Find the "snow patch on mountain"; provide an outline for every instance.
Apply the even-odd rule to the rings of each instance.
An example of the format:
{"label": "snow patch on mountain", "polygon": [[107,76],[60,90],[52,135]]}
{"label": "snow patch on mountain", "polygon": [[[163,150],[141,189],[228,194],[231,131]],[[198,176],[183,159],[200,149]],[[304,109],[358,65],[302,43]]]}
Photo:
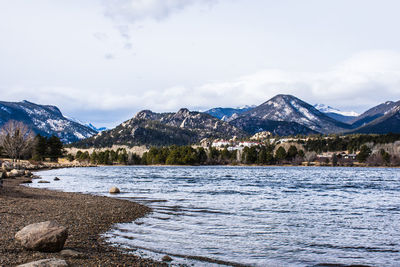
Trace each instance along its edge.
{"label": "snow patch on mountain", "polygon": [[356,117],[360,115],[359,113],[352,111],[340,111],[340,110],[324,104],[315,104],[314,107],[320,111],[324,113],[335,113],[343,116],[347,116]]}
{"label": "snow patch on mountain", "polygon": [[84,125],[90,128],[98,133],[103,132],[101,131],[109,130],[105,127],[98,127],[100,128],[95,127],[92,123],[86,122],[84,122],[80,120],[73,117],[65,116],[63,116],[70,120],[80,124],[83,125]]}

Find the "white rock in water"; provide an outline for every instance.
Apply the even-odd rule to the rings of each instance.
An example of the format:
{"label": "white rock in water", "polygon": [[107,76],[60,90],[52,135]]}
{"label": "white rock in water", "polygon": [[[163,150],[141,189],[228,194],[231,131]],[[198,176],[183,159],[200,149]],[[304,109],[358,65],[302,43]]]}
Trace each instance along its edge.
{"label": "white rock in water", "polygon": [[109,191],[109,193],[114,194],[120,193],[120,192],[119,188],[115,187],[112,187]]}

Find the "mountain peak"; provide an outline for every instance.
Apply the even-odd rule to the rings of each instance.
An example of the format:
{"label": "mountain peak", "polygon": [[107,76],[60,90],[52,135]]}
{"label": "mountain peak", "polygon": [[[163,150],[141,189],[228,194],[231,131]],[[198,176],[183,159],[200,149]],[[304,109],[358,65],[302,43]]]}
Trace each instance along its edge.
{"label": "mountain peak", "polygon": [[181,108],[176,114],[185,114],[185,115],[190,113],[189,109],[185,108]]}
{"label": "mountain peak", "polygon": [[151,119],[155,113],[150,110],[143,110],[139,112],[133,117],[136,119]]}
{"label": "mountain peak", "polygon": [[294,122],[309,128],[310,129],[321,133],[334,132],[342,132],[349,126],[331,118],[317,110],[316,108],[296,97],[291,95],[279,94],[259,106],[244,113],[240,116],[248,116],[264,120]]}
{"label": "mountain peak", "polygon": [[294,100],[301,100],[296,97],[292,95],[286,94],[279,94],[270,99],[270,101],[272,101],[278,99],[282,99],[287,101]]}

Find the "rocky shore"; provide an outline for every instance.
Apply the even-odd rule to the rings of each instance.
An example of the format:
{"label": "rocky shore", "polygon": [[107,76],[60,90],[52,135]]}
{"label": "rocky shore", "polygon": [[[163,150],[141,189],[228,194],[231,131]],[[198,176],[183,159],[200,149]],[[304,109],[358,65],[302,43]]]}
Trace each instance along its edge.
{"label": "rocky shore", "polygon": [[[116,223],[130,222],[147,214],[151,209],[133,202],[104,197],[81,194],[53,191],[20,186],[21,183],[27,183],[32,178],[20,177],[3,179],[3,186],[0,190],[0,266],[14,266],[44,259],[56,258],[67,261],[68,266],[166,266],[165,263],[140,258],[136,256],[127,254],[123,250],[107,245],[101,236]],[[15,239],[15,234],[29,224],[41,222],[51,220],[68,227],[68,238],[65,244],[64,249],[73,251],[69,253],[49,253],[25,250]]]}

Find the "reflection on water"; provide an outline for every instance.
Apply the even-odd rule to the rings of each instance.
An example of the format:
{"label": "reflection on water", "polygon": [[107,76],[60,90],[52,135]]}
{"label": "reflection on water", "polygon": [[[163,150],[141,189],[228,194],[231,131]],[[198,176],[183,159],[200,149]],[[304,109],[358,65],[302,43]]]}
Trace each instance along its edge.
{"label": "reflection on water", "polygon": [[[109,241],[148,255],[159,257],[157,253],[176,255],[187,255],[257,266],[310,266],[323,263],[360,264],[379,266],[396,266],[400,261],[400,173],[398,169],[350,168],[259,167],[99,167],[52,170],[38,173],[51,184],[37,184],[36,180],[32,186],[75,192],[82,192],[108,196],[107,190],[112,186],[118,186],[123,193],[115,197],[127,199],[142,203],[153,208],[153,213],[132,223],[118,225],[107,234]],[[60,177],[62,181],[52,182],[54,176]],[[196,261],[195,265],[210,265]]]}

